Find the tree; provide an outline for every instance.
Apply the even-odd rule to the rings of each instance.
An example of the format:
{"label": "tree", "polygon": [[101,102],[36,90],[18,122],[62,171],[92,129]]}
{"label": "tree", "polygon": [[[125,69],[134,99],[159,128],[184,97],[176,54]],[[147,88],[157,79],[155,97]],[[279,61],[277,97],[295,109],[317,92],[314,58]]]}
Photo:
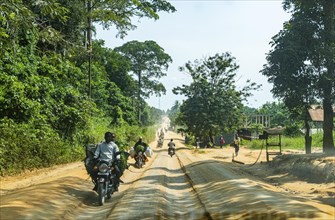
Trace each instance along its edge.
{"label": "tree", "polygon": [[323,96],[324,122],[323,127],[324,132],[323,143],[323,151],[327,153],[335,153],[333,135],[332,135],[334,127],[333,119],[334,115],[332,105],[335,104],[335,0],[322,0],[321,3],[323,8],[322,15],[324,27],[323,36],[325,43],[322,49],[322,56],[325,61],[325,66],[327,70],[325,74],[323,74],[321,82],[323,84],[322,88]]}
{"label": "tree", "polygon": [[259,88],[256,84],[252,83],[248,80],[245,87],[240,90],[236,89],[235,81],[236,73],[239,67],[235,62],[235,58],[228,53],[214,55],[203,60],[197,60],[193,63],[189,62],[185,64],[185,66],[180,68],[180,71],[184,71],[191,75],[193,82],[189,85],[184,85],[173,89],[174,94],[184,94],[187,98],[180,107],[180,113],[179,118],[187,127],[189,131],[198,136],[207,136],[213,143],[213,136],[219,132],[224,131],[232,131],[236,129],[240,123],[243,105],[241,102],[251,95],[250,91]]}
{"label": "tree", "polygon": [[177,125],[178,124],[180,123],[178,122],[177,118],[180,112],[180,108],[181,104],[179,101],[175,101],[174,105],[167,111],[167,113],[171,122],[170,121],[170,126],[174,126],[173,127]]}
{"label": "tree", "polygon": [[284,103],[280,102],[279,103],[273,102],[272,103],[268,102],[264,104],[256,111],[260,114],[264,114],[271,115],[271,124],[278,125],[285,125],[293,123],[291,119],[290,118],[290,113],[288,109]]}
{"label": "tree", "polygon": [[159,46],[156,42],[152,41],[139,42],[137,41],[132,41],[126,43],[120,47],[113,49],[118,52],[122,55],[128,59],[131,64],[131,70],[134,75],[137,76],[137,92],[138,114],[139,121],[141,116],[140,114],[141,108],[141,99],[146,98],[153,94],[159,95],[163,93],[165,95],[166,90],[162,83],[156,80],[166,75],[165,71],[168,69],[169,65],[172,61],[170,56],[164,52],[164,49]]}
{"label": "tree", "polygon": [[128,31],[135,29],[137,27],[132,22],[134,17],[141,18],[145,17],[147,18],[156,20],[160,18],[159,17],[158,12],[162,11],[169,12],[175,12],[176,10],[168,1],[164,0],[140,0],[136,1],[120,0],[117,1],[113,0],[87,0],[87,5],[91,8],[88,8],[88,14],[91,18],[93,23],[101,24],[103,28],[108,29],[113,26],[118,30],[117,36],[124,37]]}
{"label": "tree", "polygon": [[[0,2],[0,140],[0,173],[7,173],[3,169],[14,170],[29,169],[54,165],[82,158],[82,145],[89,140],[94,142],[100,139],[101,133],[112,125],[115,132],[128,133],[119,139],[129,144],[129,138],[140,132],[133,97],[133,92],[136,87],[135,81],[129,74],[131,65],[127,59],[111,49],[106,49],[101,41],[94,42],[94,52],[91,57],[91,62],[87,62],[87,52],[84,47],[85,39],[85,29],[93,30],[92,26],[87,24],[88,17],[94,22],[104,21],[116,26],[120,24],[119,28],[125,34],[133,17],[150,17],[158,20],[157,12],[163,10],[170,11],[169,3],[160,0],[146,1],[116,1],[98,0],[94,1],[84,0],[41,0],[37,1],[29,0],[6,0]],[[87,74],[91,68],[94,73],[92,79],[92,85],[96,92],[91,100],[87,98]],[[142,124],[149,125],[159,116],[159,110],[147,108],[145,120]],[[97,14],[94,10],[89,17],[87,11],[87,2],[94,2],[91,6],[104,11]],[[120,10],[111,11],[107,4],[118,4],[126,7],[124,11]],[[128,23],[122,26],[122,19]]]}
{"label": "tree", "polygon": [[92,41],[92,37],[93,23],[97,23],[101,25],[104,29],[108,29],[113,25],[118,31],[117,37],[119,35],[122,39],[127,33],[127,32],[136,28],[136,25],[132,24],[132,18],[136,17],[140,18],[145,17],[157,20],[159,17],[157,13],[160,11],[175,12],[176,10],[170,3],[164,0],[140,0],[136,1],[120,0],[117,1],[113,0],[88,0],[85,1],[87,9],[87,17],[86,15],[87,23],[85,37],[85,45],[87,49],[88,53],[89,66],[88,70],[89,80],[89,97],[91,97],[91,71]]}
{"label": "tree", "polygon": [[[330,28],[331,24],[329,20],[334,20],[334,1],[296,1],[286,0],[284,3],[284,9],[289,11],[292,7],[292,18],[284,26],[284,30],[280,31],[272,40],[272,45],[275,48],[268,54],[267,59],[268,63],[262,71],[263,75],[268,76],[270,81],[274,84],[272,91],[275,97],[281,98],[292,113],[300,115],[304,118],[306,129],[310,128],[307,122],[308,112],[308,108],[313,104],[319,100],[323,102],[324,114],[324,133],[323,152],[334,152],[334,146],[332,133],[333,127],[333,121],[332,104],[334,104],[335,89],[334,82],[334,64],[335,50],[334,37],[330,40],[328,36],[334,36],[334,28]],[[306,152],[310,152],[310,138],[306,136]],[[333,9],[332,13],[328,11]]]}

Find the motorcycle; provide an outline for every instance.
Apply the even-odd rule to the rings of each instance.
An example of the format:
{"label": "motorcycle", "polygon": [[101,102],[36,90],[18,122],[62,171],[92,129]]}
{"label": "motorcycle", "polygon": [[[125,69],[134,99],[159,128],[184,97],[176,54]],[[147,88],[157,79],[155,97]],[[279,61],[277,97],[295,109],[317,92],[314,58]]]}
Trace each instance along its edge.
{"label": "motorcycle", "polygon": [[168,154],[172,157],[175,153],[175,149],[171,147],[169,147],[168,150]]}
{"label": "motorcycle", "polygon": [[163,142],[164,142],[163,138],[159,138],[157,142],[157,147],[161,148],[163,146]]}
{"label": "motorcycle", "polygon": [[138,168],[142,168],[145,162],[145,159],[142,151],[140,151],[135,155],[134,159],[135,157],[135,166]]}
{"label": "motorcycle", "polygon": [[105,198],[110,199],[112,194],[118,189],[119,180],[118,179],[115,170],[115,164],[118,162],[112,162],[109,160],[98,160],[96,167],[98,171],[96,179],[98,198],[99,205],[103,205],[105,201]]}

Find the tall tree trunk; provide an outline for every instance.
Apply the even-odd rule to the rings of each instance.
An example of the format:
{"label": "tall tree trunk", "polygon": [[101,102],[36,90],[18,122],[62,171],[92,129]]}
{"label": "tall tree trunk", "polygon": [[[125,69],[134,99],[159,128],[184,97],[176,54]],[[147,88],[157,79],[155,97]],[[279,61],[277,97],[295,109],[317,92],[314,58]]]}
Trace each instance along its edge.
{"label": "tall tree trunk", "polygon": [[333,121],[333,110],[332,105],[330,101],[332,99],[329,97],[325,97],[323,103],[324,116],[323,129],[324,133],[323,140],[323,152],[326,153],[331,154],[335,153],[334,143],[333,136],[333,130],[334,126]]}
{"label": "tall tree trunk", "polygon": [[310,135],[310,126],[308,122],[308,110],[307,113],[305,117],[304,124],[305,122],[305,148],[306,154],[310,154],[311,152],[312,137]]}
{"label": "tall tree trunk", "polygon": [[323,101],[324,119],[323,128],[324,132],[323,143],[323,153],[335,153],[333,135],[333,130],[334,126],[333,122],[332,95],[332,89],[335,72],[334,56],[335,56],[334,52],[335,36],[334,24],[335,14],[335,0],[325,0],[321,3],[323,4],[324,17],[323,15],[324,27],[325,50],[324,54],[326,62],[327,73],[324,77],[324,97]]}

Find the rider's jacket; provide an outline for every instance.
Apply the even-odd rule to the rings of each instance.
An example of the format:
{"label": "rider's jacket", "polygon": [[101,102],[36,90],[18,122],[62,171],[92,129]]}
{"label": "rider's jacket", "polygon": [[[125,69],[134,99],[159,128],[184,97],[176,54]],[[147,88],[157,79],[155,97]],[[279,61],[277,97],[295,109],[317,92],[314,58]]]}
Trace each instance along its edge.
{"label": "rider's jacket", "polygon": [[175,148],[175,143],[171,141],[168,143],[168,147],[171,148]]}
{"label": "rider's jacket", "polygon": [[117,151],[118,153],[119,149],[118,146],[112,141],[108,143],[104,142],[103,142],[98,145],[94,155],[94,158],[98,159],[97,158],[105,160],[110,160],[114,161],[117,157],[117,159],[120,159],[120,155],[119,154],[116,158],[115,155]]}

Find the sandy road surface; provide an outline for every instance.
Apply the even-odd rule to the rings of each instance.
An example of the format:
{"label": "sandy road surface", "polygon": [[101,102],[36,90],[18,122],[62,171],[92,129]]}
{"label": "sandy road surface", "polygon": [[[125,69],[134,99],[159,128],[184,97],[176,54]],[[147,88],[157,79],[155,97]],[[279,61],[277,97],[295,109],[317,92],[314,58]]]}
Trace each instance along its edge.
{"label": "sandy road surface", "polygon": [[[15,180],[15,184],[10,184],[11,178],[1,182],[0,219],[327,219],[334,219],[335,212],[334,207],[293,195],[261,181],[255,177],[247,174],[234,165],[226,160],[214,159],[206,154],[185,148],[180,137],[168,131],[163,148],[155,149],[155,143],[151,144],[154,150],[154,156],[141,170],[131,166],[125,173],[122,178],[125,183],[120,186],[120,191],[114,194],[111,200],[107,200],[104,206],[97,206],[97,194],[91,190],[93,185],[90,181],[82,164],[78,163],[52,170],[28,179]],[[175,138],[177,149],[177,155],[171,158],[167,155],[166,145],[170,137]],[[16,190],[17,187],[25,187]],[[131,165],[134,160],[130,160]]]}

